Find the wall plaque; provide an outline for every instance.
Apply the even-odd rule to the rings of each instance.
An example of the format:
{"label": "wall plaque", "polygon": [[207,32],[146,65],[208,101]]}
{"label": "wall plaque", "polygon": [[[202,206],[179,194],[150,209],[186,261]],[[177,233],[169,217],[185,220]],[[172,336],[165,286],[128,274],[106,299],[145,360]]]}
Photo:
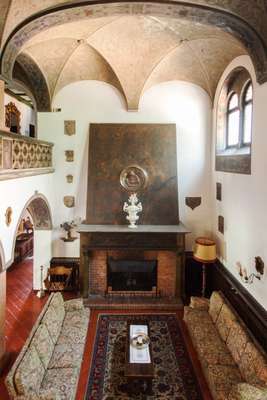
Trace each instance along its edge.
{"label": "wall plaque", "polygon": [[222,199],[222,184],[218,182],[216,184],[216,199],[219,201],[223,200]]}
{"label": "wall plaque", "polygon": [[66,150],[65,153],[66,161],[69,162],[73,162],[74,160],[74,151],[72,150]]}
{"label": "wall plaque", "polygon": [[75,197],[73,196],[64,196],[63,201],[65,206],[69,208],[71,208],[75,206]]}
{"label": "wall plaque", "polygon": [[75,135],[76,131],[76,121],[74,120],[65,120],[64,123],[64,134],[70,136]]}
{"label": "wall plaque", "polygon": [[5,221],[7,226],[10,226],[12,221],[12,217],[13,211],[11,207],[8,207],[5,214]]}
{"label": "wall plaque", "polygon": [[123,169],[123,170],[120,175],[120,182],[122,186],[125,189],[129,192],[137,192],[141,190],[144,190],[147,185],[148,179],[148,175],[146,171],[144,169],[137,165],[131,165]]}
{"label": "wall plaque", "polygon": [[201,197],[186,197],[185,200],[185,204],[193,210],[197,207],[201,205]]}
{"label": "wall plaque", "polygon": [[223,234],[224,234],[224,217],[222,216],[218,216],[218,231]]}
{"label": "wall plaque", "polygon": [[72,183],[73,181],[73,175],[69,174],[66,176],[67,183]]}

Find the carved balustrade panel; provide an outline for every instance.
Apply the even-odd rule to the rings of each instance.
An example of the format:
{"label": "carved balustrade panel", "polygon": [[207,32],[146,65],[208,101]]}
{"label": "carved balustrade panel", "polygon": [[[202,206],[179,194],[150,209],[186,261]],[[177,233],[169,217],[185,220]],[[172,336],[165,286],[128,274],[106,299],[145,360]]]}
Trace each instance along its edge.
{"label": "carved balustrade panel", "polygon": [[38,140],[10,133],[2,132],[0,130],[0,175],[13,172],[12,170],[16,171],[46,169],[52,169],[52,158],[53,144],[48,142]]}

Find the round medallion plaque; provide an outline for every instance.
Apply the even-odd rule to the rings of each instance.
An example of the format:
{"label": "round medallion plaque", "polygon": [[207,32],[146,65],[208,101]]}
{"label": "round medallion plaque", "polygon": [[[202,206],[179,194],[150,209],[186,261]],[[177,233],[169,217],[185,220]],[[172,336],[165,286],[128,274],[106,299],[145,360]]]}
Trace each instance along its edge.
{"label": "round medallion plaque", "polygon": [[148,179],[148,177],[147,173],[144,169],[137,165],[131,165],[123,169],[123,170],[120,175],[120,182],[121,184],[127,191],[132,192],[136,192],[142,190],[146,187]]}

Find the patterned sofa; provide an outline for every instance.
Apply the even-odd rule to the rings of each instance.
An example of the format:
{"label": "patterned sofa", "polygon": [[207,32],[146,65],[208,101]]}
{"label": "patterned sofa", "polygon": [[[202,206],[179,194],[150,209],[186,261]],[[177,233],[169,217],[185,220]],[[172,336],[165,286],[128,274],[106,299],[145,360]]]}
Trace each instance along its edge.
{"label": "patterned sofa", "polygon": [[6,384],[11,398],[22,400],[73,400],[75,397],[86,337],[89,319],[89,309],[84,308],[81,298],[64,302],[62,295],[58,293],[51,294],[31,332],[31,333],[8,375],[6,379]]}
{"label": "patterned sofa", "polygon": [[184,308],[184,319],[190,334],[193,343],[198,355],[204,373],[214,400],[267,400],[267,358],[265,353],[253,337],[221,292],[214,292],[209,300],[201,298],[192,297],[190,306]]}

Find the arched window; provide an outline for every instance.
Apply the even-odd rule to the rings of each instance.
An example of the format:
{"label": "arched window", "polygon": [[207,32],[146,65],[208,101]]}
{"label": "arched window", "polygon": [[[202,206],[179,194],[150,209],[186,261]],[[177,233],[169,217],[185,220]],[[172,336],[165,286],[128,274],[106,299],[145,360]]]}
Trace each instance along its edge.
{"label": "arched window", "polygon": [[230,147],[238,145],[239,139],[240,114],[238,96],[236,93],[232,93],[228,101],[227,112],[227,130],[226,147]]}
{"label": "arched window", "polygon": [[242,67],[238,67],[229,74],[224,83],[218,100],[217,115],[217,128],[216,151],[216,170],[219,171],[251,174],[251,150],[252,136],[253,100],[253,88],[251,76],[246,69]]}
{"label": "arched window", "polygon": [[243,102],[243,117],[242,142],[243,145],[247,145],[251,143],[252,133],[252,111],[253,93],[251,80],[246,86],[243,95],[242,104]]}

